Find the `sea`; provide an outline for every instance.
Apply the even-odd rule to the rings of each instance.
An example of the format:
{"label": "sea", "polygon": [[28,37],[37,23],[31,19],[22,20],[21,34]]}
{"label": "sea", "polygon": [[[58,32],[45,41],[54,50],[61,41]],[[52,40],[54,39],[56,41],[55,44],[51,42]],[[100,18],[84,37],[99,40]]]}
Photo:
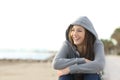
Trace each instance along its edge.
{"label": "sea", "polygon": [[0,52],[0,59],[17,59],[28,60],[26,59],[35,60],[45,60],[52,56],[54,54],[50,53],[42,53],[28,52]]}

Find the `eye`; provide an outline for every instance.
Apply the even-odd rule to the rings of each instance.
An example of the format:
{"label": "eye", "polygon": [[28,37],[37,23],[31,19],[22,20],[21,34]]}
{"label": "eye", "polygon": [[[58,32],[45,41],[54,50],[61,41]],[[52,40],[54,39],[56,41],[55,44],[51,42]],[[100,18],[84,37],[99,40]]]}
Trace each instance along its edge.
{"label": "eye", "polygon": [[77,32],[82,32],[82,30],[78,29]]}

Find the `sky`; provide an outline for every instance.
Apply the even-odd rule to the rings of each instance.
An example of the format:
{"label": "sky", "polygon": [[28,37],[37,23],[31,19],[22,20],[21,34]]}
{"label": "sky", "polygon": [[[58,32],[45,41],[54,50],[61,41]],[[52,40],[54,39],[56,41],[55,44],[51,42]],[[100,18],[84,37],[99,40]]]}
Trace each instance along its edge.
{"label": "sky", "polygon": [[96,31],[97,32],[100,39],[110,39],[110,37],[116,28],[120,27],[120,15],[119,7],[120,9],[119,0],[0,0],[0,49],[44,49],[55,50],[59,50],[62,45],[64,40],[65,40],[65,32],[70,23],[74,22],[75,20],[81,16],[87,16],[92,22]]}

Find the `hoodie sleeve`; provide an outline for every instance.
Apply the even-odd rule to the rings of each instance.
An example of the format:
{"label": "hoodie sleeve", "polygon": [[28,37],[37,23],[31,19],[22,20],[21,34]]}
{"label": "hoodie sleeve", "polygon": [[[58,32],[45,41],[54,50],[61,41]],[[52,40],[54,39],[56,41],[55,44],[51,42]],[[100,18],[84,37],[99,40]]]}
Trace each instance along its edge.
{"label": "hoodie sleeve", "polygon": [[[85,59],[83,58],[68,58],[68,54],[69,56],[72,51],[71,50],[69,45],[65,42],[64,43],[62,47],[58,53],[56,55],[53,60],[52,64],[53,68],[57,70],[62,69],[75,64],[80,64],[85,63]],[[72,53],[72,54],[73,54],[74,53]]]}
{"label": "hoodie sleeve", "polygon": [[101,41],[97,40],[94,46],[95,47],[94,51],[95,49],[95,60],[93,61],[88,62],[84,64],[75,64],[70,66],[69,69],[70,67],[70,72],[71,74],[76,73],[96,73],[104,69],[105,64],[105,60],[104,49],[103,43]]}

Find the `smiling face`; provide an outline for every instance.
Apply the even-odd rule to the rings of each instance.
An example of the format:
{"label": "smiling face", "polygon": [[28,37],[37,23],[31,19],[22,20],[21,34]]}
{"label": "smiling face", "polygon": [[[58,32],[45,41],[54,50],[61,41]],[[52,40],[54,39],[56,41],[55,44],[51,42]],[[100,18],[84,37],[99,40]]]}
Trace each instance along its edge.
{"label": "smiling face", "polygon": [[74,25],[71,30],[70,32],[70,36],[72,39],[73,43],[77,46],[83,45],[81,44],[83,43],[85,36],[85,30],[82,26]]}

